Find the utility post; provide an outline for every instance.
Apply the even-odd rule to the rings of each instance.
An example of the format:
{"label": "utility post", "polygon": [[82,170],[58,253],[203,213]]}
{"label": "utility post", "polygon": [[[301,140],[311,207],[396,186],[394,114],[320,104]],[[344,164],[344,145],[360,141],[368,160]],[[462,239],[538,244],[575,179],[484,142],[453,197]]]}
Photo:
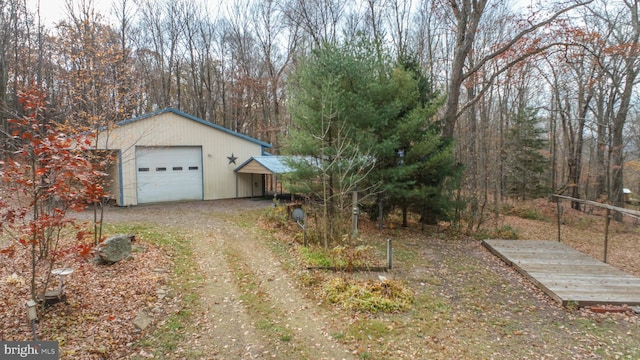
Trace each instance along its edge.
{"label": "utility post", "polygon": [[357,185],[355,185],[354,188],[352,195],[352,238],[357,238],[358,234],[358,218],[359,214],[358,203],[358,198]]}
{"label": "utility post", "polygon": [[380,230],[384,229],[384,217],[383,219],[384,211],[384,193],[379,193],[378,196],[378,226]]}

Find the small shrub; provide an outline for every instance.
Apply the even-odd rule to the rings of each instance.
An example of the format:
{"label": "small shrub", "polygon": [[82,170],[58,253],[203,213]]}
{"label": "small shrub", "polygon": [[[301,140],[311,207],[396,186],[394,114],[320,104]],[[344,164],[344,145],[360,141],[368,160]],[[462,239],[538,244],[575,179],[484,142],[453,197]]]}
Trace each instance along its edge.
{"label": "small shrub", "polygon": [[500,210],[499,210],[501,214],[510,215],[514,213],[514,207],[512,204],[504,202],[500,206]]}
{"label": "small shrub", "polygon": [[544,215],[540,213],[540,211],[534,208],[524,208],[519,211],[519,216],[524,219],[534,220],[547,221],[549,220],[544,216]]}
{"label": "small shrub", "polygon": [[328,250],[318,246],[312,246],[304,248],[300,250],[303,259],[308,266],[327,267],[333,267],[343,269],[346,271],[352,271],[357,268],[366,268],[369,266],[376,266],[376,261],[375,250],[372,246],[364,245],[357,246],[341,245]]}
{"label": "small shrub", "polygon": [[577,229],[584,230],[590,229],[593,225],[595,221],[592,217],[588,217],[582,216],[584,217],[579,217],[575,223],[573,224]]}
{"label": "small shrub", "polygon": [[519,238],[517,229],[514,228],[509,225],[506,225],[499,228],[497,228],[492,231],[485,229],[481,229],[474,233],[473,237],[478,240],[495,239],[508,239],[515,240]]}
{"label": "small shrub", "polygon": [[493,238],[492,234],[486,229],[481,229],[479,230],[473,234],[473,237],[478,240],[484,240]]}
{"label": "small shrub", "polygon": [[517,230],[512,227],[508,225],[504,226],[501,226],[503,227],[496,229],[496,238],[505,239],[517,240],[519,238]]}
{"label": "small shrub", "polygon": [[305,262],[310,266],[319,266],[328,267],[333,265],[333,261],[329,253],[322,248],[318,247],[302,247],[300,250],[302,256]]}
{"label": "small shrub", "polygon": [[334,258],[334,266],[342,268],[347,271],[351,271],[356,268],[365,268],[375,263],[375,259],[374,248],[368,245],[350,246],[344,246],[340,245],[333,248],[331,252]]}
{"label": "small shrub", "polygon": [[286,227],[289,220],[286,208],[287,207],[281,206],[276,202],[274,200],[274,206],[269,208],[264,211],[263,215],[263,219],[273,228],[282,228]]}
{"label": "small shrub", "polygon": [[326,283],[323,287],[323,292],[326,299],[331,303],[336,304],[348,310],[373,313],[384,312],[388,313],[393,312],[405,311],[411,308],[414,301],[414,292],[400,282],[392,280],[376,281],[371,280],[365,281],[349,281],[343,278],[333,278]]}

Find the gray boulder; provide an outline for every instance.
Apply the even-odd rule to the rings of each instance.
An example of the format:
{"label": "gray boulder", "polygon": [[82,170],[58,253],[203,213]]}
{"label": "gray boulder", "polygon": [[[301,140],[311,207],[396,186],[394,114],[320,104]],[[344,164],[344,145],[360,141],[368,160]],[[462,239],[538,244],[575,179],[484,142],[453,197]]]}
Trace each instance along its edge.
{"label": "gray boulder", "polygon": [[111,264],[127,258],[131,256],[132,248],[131,243],[134,235],[118,234],[105,240],[97,246],[97,256],[102,262]]}
{"label": "gray boulder", "polygon": [[152,320],[150,316],[145,312],[144,311],[140,311],[137,315],[133,322],[134,327],[139,330],[144,330],[151,324]]}

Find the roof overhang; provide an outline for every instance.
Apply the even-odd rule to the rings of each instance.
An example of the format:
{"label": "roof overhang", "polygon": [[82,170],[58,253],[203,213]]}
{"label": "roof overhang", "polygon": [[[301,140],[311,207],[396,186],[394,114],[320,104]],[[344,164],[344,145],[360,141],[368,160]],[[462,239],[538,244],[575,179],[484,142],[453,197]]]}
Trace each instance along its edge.
{"label": "roof overhang", "polygon": [[237,173],[264,174],[278,175],[291,172],[292,170],[287,163],[289,156],[255,156],[250,158],[234,170]]}

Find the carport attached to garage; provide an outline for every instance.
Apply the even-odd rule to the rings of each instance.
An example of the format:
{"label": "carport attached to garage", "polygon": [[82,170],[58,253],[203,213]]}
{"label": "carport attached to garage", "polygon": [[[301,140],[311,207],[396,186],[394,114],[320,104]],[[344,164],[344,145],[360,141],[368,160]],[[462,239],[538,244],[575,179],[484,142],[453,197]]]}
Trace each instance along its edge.
{"label": "carport attached to garage", "polygon": [[[283,174],[288,173],[292,171],[287,162],[288,156],[278,156],[270,155],[268,156],[253,156],[235,169],[236,177],[237,179],[239,175],[250,175],[252,179],[251,183],[253,183],[253,175],[260,175],[264,177],[262,182],[264,187],[262,190],[261,194],[251,194],[253,197],[257,195],[262,196],[269,194],[282,194],[283,190],[282,183],[278,182],[277,176]],[[236,183],[236,193],[238,186]]]}
{"label": "carport attached to garage", "polygon": [[203,200],[202,148],[198,146],[192,146],[148,147],[140,146],[135,148],[136,168],[137,192],[138,203],[149,203],[169,201],[194,200]]}

